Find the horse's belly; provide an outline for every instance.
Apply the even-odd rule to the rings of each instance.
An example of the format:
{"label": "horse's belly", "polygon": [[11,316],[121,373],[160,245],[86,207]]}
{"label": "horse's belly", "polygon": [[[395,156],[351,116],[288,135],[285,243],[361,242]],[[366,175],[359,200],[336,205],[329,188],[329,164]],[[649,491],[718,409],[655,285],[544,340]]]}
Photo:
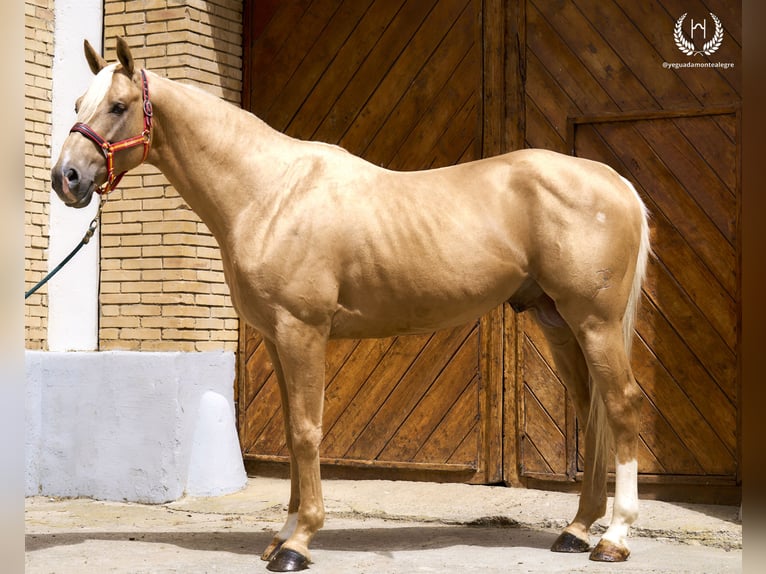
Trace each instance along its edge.
{"label": "horse's belly", "polygon": [[474,312],[458,314],[427,320],[411,315],[383,316],[379,315],[373,316],[365,315],[358,312],[340,308],[333,318],[330,337],[335,339],[350,338],[377,338],[404,335],[428,333],[442,329],[464,324],[477,319],[483,312]]}
{"label": "horse's belly", "polygon": [[482,315],[508,299],[515,291],[523,279],[520,275],[509,273],[499,277],[478,277],[458,285],[451,283],[440,286],[436,281],[426,288],[421,284],[401,284],[382,289],[378,286],[359,286],[354,294],[342,291],[332,321],[331,338],[344,338],[384,337],[397,335],[427,333],[464,324],[476,320]]}

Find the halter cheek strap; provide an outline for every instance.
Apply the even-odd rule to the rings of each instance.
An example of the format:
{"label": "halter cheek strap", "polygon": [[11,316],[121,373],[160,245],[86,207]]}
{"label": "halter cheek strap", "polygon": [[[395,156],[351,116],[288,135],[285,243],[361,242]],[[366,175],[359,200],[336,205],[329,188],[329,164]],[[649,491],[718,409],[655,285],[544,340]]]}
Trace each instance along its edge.
{"label": "halter cheek strap", "polygon": [[150,149],[153,112],[149,94],[148,83],[145,70],[140,70],[142,81],[144,129],[141,134],[113,143],[106,140],[85,123],[78,122],[71,128],[70,133],[77,132],[83,135],[97,144],[105,156],[107,171],[107,180],[103,186],[97,187],[95,191],[101,195],[109,193],[115,189],[126,172],[115,174],[114,169],[114,153],[121,150],[143,145],[144,151],[141,163],[145,162]]}

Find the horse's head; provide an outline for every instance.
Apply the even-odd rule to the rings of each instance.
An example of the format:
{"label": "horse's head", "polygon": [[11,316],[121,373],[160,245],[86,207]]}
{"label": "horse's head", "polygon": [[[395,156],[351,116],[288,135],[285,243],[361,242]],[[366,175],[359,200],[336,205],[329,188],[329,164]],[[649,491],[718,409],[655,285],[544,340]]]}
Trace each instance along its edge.
{"label": "horse's head", "polygon": [[[141,72],[134,69],[134,61],[127,43],[121,38],[117,38],[118,62],[110,65],[94,50],[86,39],[84,43],[85,55],[95,79],[86,92],[76,101],[77,122],[63,144],[58,160],[52,170],[52,186],[63,202],[72,207],[80,208],[89,204],[94,191],[107,192],[114,188],[121,174],[137,166],[145,159],[151,135],[151,106],[148,102],[148,91],[145,78]],[[100,189],[106,183],[106,190]]]}

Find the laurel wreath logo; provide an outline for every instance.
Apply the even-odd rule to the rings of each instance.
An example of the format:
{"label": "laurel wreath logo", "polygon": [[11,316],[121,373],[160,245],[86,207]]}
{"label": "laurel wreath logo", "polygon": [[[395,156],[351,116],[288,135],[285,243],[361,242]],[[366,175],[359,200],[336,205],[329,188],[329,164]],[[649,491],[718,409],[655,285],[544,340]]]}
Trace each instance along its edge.
{"label": "laurel wreath logo", "polygon": [[681,52],[689,56],[698,55],[710,55],[717,51],[721,45],[723,40],[723,27],[718,17],[711,12],[710,14],[715,24],[715,32],[712,38],[703,45],[701,50],[698,50],[691,40],[686,37],[682,29],[682,24],[688,13],[684,13],[676,22],[674,29],[674,36],[675,44]]}

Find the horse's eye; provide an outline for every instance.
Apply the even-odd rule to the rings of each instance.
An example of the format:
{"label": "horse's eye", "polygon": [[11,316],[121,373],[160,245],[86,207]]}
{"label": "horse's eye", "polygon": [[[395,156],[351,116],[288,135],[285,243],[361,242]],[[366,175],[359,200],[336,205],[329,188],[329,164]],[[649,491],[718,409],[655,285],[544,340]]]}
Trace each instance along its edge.
{"label": "horse's eye", "polygon": [[124,104],[120,102],[115,102],[112,106],[110,110],[110,113],[117,115],[121,115],[125,112],[126,108]]}

